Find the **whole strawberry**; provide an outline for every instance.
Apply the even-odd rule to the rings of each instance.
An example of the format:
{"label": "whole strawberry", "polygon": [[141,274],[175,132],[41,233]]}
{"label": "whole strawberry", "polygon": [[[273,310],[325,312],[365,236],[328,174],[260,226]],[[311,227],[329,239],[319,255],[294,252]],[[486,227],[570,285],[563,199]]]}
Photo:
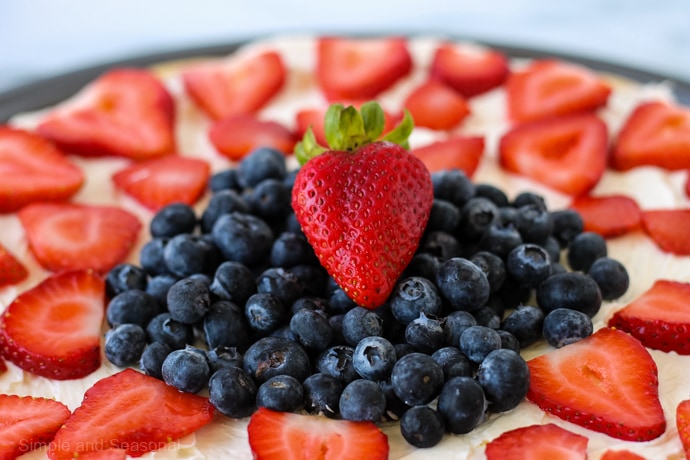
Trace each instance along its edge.
{"label": "whole strawberry", "polygon": [[298,159],[303,165],[297,175],[292,194],[292,206],[301,227],[323,266],[350,298],[361,306],[372,309],[383,304],[391,292],[398,278],[415,253],[427,222],[433,200],[433,188],[429,172],[423,163],[406,150],[408,137],[413,127],[412,120],[408,112],[397,128],[381,138],[385,120],[384,112],[378,104],[372,102],[362,105],[361,110],[336,104],[330,107],[325,116],[325,132],[330,150],[318,145],[312,131],[308,130],[295,152]]}

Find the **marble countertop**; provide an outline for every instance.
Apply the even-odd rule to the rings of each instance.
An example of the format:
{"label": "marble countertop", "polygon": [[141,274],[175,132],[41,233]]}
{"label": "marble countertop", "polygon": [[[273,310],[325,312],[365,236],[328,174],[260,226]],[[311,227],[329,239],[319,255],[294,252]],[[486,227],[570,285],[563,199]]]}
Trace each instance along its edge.
{"label": "marble countertop", "polygon": [[519,47],[530,47],[567,53],[632,67],[690,82],[690,0],[579,0],[575,2],[549,2],[538,0],[377,0],[350,0],[340,3],[311,0],[261,0],[250,2],[235,0],[196,0],[192,2],[171,2],[167,0],[1,0],[0,7],[0,92],[49,76],[109,61],[161,51],[223,43],[277,33],[413,33],[448,34]]}

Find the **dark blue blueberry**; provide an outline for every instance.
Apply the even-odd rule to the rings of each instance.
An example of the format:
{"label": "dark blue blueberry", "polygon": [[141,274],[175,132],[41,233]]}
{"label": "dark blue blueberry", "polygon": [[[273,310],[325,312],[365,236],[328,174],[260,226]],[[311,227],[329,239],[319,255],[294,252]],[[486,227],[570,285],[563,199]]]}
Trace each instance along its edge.
{"label": "dark blue blueberry", "polygon": [[469,260],[480,268],[485,274],[489,283],[491,293],[497,292],[502,286],[507,275],[505,264],[502,258],[488,251],[479,251],[471,256]]}
{"label": "dark blue blueberry", "polygon": [[392,343],[383,337],[370,336],[362,339],[357,345],[354,350],[353,359],[353,365],[358,374],[365,379],[374,380],[382,380],[388,378],[396,361],[396,354],[395,349]]}
{"label": "dark blue blueberry", "polygon": [[502,286],[496,294],[495,292],[495,297],[499,298],[502,302],[504,311],[516,308],[520,305],[529,301],[533,293],[533,289],[522,286],[516,280],[511,277],[507,277]]}
{"label": "dark blue blueberry", "polygon": [[452,169],[434,172],[431,175],[434,193],[434,198],[448,201],[461,208],[467,201],[475,195],[475,186],[463,171],[459,169]]}
{"label": "dark blue blueberry", "polygon": [[451,234],[441,231],[433,231],[425,234],[422,238],[419,245],[418,250],[419,253],[425,253],[433,256],[442,261],[455,257],[459,257],[462,252],[462,248],[457,238]]}
{"label": "dark blue blueberry", "polygon": [[497,331],[488,327],[478,325],[469,327],[464,331],[460,337],[459,344],[459,349],[468,357],[470,361],[477,363],[481,363],[488,354],[493,351],[501,348],[501,339]]}
{"label": "dark blue blueberry", "polygon": [[169,272],[179,277],[187,277],[199,273],[211,273],[216,268],[213,263],[216,257],[213,253],[216,249],[198,237],[190,234],[182,234],[172,237],[165,246],[163,254],[164,264]]}
{"label": "dark blue blueberry", "polygon": [[459,208],[452,203],[448,201],[440,199],[434,199],[426,229],[427,232],[432,231],[442,231],[450,234],[454,234],[460,223],[460,219],[461,217]]}
{"label": "dark blue blueberry", "polygon": [[285,232],[294,233],[304,235],[304,233],[298,221],[294,212],[292,212],[287,215],[285,225]]}
{"label": "dark blue blueberry", "polygon": [[475,197],[483,197],[488,199],[492,201],[496,206],[501,207],[506,207],[510,205],[509,200],[506,194],[502,190],[497,187],[490,184],[481,183],[475,185]]}
{"label": "dark blue blueberry", "polygon": [[505,226],[511,225],[517,229],[518,222],[519,218],[519,212],[517,208],[510,206],[504,206],[499,208],[498,220]]}
{"label": "dark blue blueberry", "polygon": [[333,338],[332,343],[335,345],[345,345],[345,340],[342,333],[342,323],[344,319],[345,315],[343,314],[339,314],[335,315],[330,315],[328,318],[333,334]]}
{"label": "dark blue blueberry", "polygon": [[285,155],[279,151],[271,148],[262,147],[252,151],[239,162],[237,169],[237,175],[238,181],[241,187],[246,188],[254,187],[262,181],[270,178],[283,180],[287,172],[287,168],[285,160]]}
{"label": "dark blue blueberry", "polygon": [[247,301],[245,305],[245,316],[252,329],[263,334],[268,334],[280,327],[287,316],[285,307],[279,298],[273,294],[265,293],[258,293],[251,296]]}
{"label": "dark blue blueberry", "polygon": [[204,282],[197,279],[185,278],[172,285],[168,291],[167,300],[168,309],[173,319],[184,324],[194,324],[201,320],[207,312],[210,306],[211,302],[208,286]]}
{"label": "dark blue blueberry", "polygon": [[317,371],[331,376],[346,384],[359,378],[353,364],[354,348],[346,345],[337,345],[328,348],[317,357],[316,362],[316,367]]}
{"label": "dark blue blueberry", "polygon": [[543,325],[543,335],[547,342],[554,347],[559,348],[578,341],[590,336],[593,332],[593,324],[591,318],[582,312],[566,308],[558,308],[548,313],[545,317]]}
{"label": "dark blue blueberry", "polygon": [[233,261],[227,261],[220,264],[216,269],[212,283],[209,290],[220,299],[231,301],[239,305],[244,305],[251,295],[257,292],[255,277],[250,269],[245,265],[241,263]]}
{"label": "dark blue blueberry", "polygon": [[249,206],[243,197],[233,190],[225,190],[216,193],[211,197],[207,206],[204,210],[201,216],[200,223],[201,229],[203,233],[210,233],[217,220],[223,215],[235,212],[245,213],[249,213]]}
{"label": "dark blue blueberry", "polygon": [[328,301],[330,308],[330,314],[344,314],[348,312],[358,306],[347,294],[342,288],[336,287],[331,293]]}
{"label": "dark blue blueberry", "polygon": [[400,400],[395,393],[390,379],[386,380],[382,380],[378,381],[379,386],[383,392],[386,399],[386,414],[389,419],[398,420],[410,407]]}
{"label": "dark blue blueberry", "polygon": [[503,348],[494,351],[487,355],[480,365],[477,372],[477,380],[484,392],[485,397],[489,404],[489,410],[494,413],[506,412],[516,407],[525,397],[529,388],[530,380],[530,374],[527,364],[520,354],[512,350]]}
{"label": "dark blue blueberry", "polygon": [[281,181],[276,179],[265,179],[255,186],[245,197],[251,213],[256,215],[268,221],[274,222],[285,218],[292,212],[291,203],[291,189]]}
{"label": "dark blue blueberry", "polygon": [[471,313],[464,311],[455,311],[448,314],[445,318],[442,325],[444,332],[444,345],[449,346],[458,347],[459,343],[460,337],[466,328],[477,325],[476,318]]}
{"label": "dark blue blueberry", "polygon": [[422,312],[418,318],[408,323],[405,329],[405,340],[417,350],[423,353],[430,354],[443,346],[444,340],[444,332],[441,321],[433,317],[429,317]]}
{"label": "dark blue blueberry", "polygon": [[468,239],[476,239],[482,236],[486,230],[496,218],[498,214],[498,207],[489,199],[481,197],[473,197],[465,203],[461,210],[461,224],[460,231],[463,236]]}
{"label": "dark blue blueberry", "polygon": [[214,193],[216,193],[225,190],[240,190],[241,186],[239,185],[237,177],[237,170],[233,168],[228,168],[212,174],[209,180],[209,189]]}
{"label": "dark blue blueberry", "polygon": [[333,332],[327,316],[322,312],[305,308],[302,308],[291,317],[289,324],[290,330],[300,344],[309,352],[313,353],[322,351],[332,344],[333,336]]}
{"label": "dark blue blueberry", "polygon": [[553,223],[551,217],[546,208],[536,204],[528,204],[518,208],[517,221],[517,228],[524,242],[540,244],[551,234],[553,227]]}
{"label": "dark blue blueberry", "polygon": [[455,377],[445,382],[439,396],[437,405],[437,409],[443,418],[446,431],[455,434],[465,434],[471,432],[480,422],[484,420],[487,404],[482,388],[476,380],[470,377]]}
{"label": "dark blue blueberry", "polygon": [[292,305],[302,294],[302,288],[296,275],[285,269],[272,267],[264,271],[257,277],[256,284],[258,293],[262,293],[271,294],[279,298],[283,305],[288,306]]}
{"label": "dark blue blueberry", "polygon": [[214,225],[212,232],[214,242],[220,251],[227,260],[236,261],[251,267],[259,265],[269,256],[274,237],[271,229],[266,222],[255,216],[237,212],[221,215]]}
{"label": "dark blue blueberry", "polygon": [[306,412],[312,414],[322,414],[330,418],[337,418],[339,414],[339,402],[344,386],[343,382],[329,375],[322,373],[315,373],[304,379],[303,386],[304,399],[303,406]]}
{"label": "dark blue blueberry", "polygon": [[371,336],[381,336],[383,332],[383,321],[380,316],[370,310],[360,307],[355,307],[347,312],[343,320],[342,329],[343,336],[347,344],[354,347],[358,344],[361,339]]}
{"label": "dark blue blueberry", "polygon": [[413,346],[408,343],[404,342],[394,343],[394,347],[396,351],[396,355],[397,359],[399,359],[404,356],[408,354],[417,352],[417,351]]}
{"label": "dark blue blueberry", "polygon": [[258,389],[256,399],[256,403],[258,407],[265,407],[272,410],[283,412],[292,412],[297,410],[303,403],[304,394],[302,384],[296,379],[289,375],[278,375],[269,379],[261,384]]}
{"label": "dark blue blueberry", "polygon": [[152,318],[162,311],[158,302],[154,297],[139,289],[132,289],[116,295],[109,301],[106,312],[106,316],[108,323],[111,327],[115,327],[121,324],[128,323],[136,324],[144,328]]}
{"label": "dark blue blueberry", "polygon": [[194,336],[193,327],[188,324],[184,324],[174,320],[169,312],[165,312],[154,317],[149,323],[146,328],[146,332],[149,342],[161,342],[166,344],[173,350],[184,348],[187,344],[192,343]]}
{"label": "dark blue blueberry", "polygon": [[153,276],[169,274],[170,273],[164,261],[164,250],[168,240],[167,238],[153,238],[143,245],[140,251],[139,257],[142,268],[149,274]]}
{"label": "dark blue blueberry", "polygon": [[273,243],[271,250],[270,259],[271,264],[275,267],[290,268],[299,265],[313,265],[318,263],[314,251],[303,234],[290,232],[283,232]]}
{"label": "dark blue blueberry", "polygon": [[518,339],[511,333],[503,329],[498,329],[497,331],[501,338],[501,348],[505,349],[509,349],[519,353],[521,348]]}
{"label": "dark blue blueberry", "polygon": [[146,292],[154,298],[162,309],[167,309],[167,294],[171,286],[176,283],[179,279],[172,275],[163,275],[152,276],[149,281],[146,288]]}
{"label": "dark blue blueberry", "polygon": [[442,308],[442,300],[435,285],[428,279],[420,277],[409,277],[398,283],[389,297],[389,302],[392,314],[395,319],[402,324],[406,325],[415,319],[419,317],[420,313],[424,313],[430,315],[440,315]]}
{"label": "dark blue blueberry", "polygon": [[429,448],[434,446],[440,442],[445,433],[445,426],[443,418],[440,413],[428,406],[415,406],[404,413],[400,420],[400,427],[401,433],[405,440],[413,446],[420,448]]}
{"label": "dark blue blueberry", "polygon": [[403,273],[403,278],[410,277],[419,277],[431,280],[435,280],[437,270],[441,263],[438,258],[432,255],[432,254],[420,252],[420,253],[415,254]]}
{"label": "dark blue blueberry", "polygon": [[177,235],[186,233],[190,234],[194,232],[197,223],[197,219],[193,208],[187,204],[181,203],[172,203],[161,208],[154,214],[149,227],[151,236],[155,238],[171,238]]}
{"label": "dark blue blueberry", "polygon": [[327,301],[323,298],[306,296],[305,297],[301,297],[294,302],[293,303],[290,309],[290,314],[293,315],[302,309],[306,309],[319,312],[328,318],[328,312],[329,306]]}
{"label": "dark blue blueberry", "polygon": [[579,234],[583,232],[584,224],[581,216],[575,211],[571,209],[565,209],[551,212],[551,218],[553,225],[552,234],[558,241],[561,247],[562,248],[566,248],[573,239]]}
{"label": "dark blue blueberry", "polygon": [[443,385],[444,379],[443,368],[430,356],[422,353],[414,352],[406,355],[398,359],[391,373],[391,382],[396,395],[407,405],[412,406],[423,404],[427,404],[437,397]]}
{"label": "dark blue blueberry", "polygon": [[326,290],[328,275],[325,269],[319,265],[294,265],[287,270],[296,276],[301,287],[303,295],[306,296],[322,297],[326,295]]}
{"label": "dark blue blueberry", "polygon": [[162,366],[162,376],[164,381],[168,384],[181,391],[189,393],[197,393],[207,387],[210,376],[210,369],[204,353],[200,353],[191,347],[172,351],[165,359]]}
{"label": "dark blue blueberry", "polygon": [[339,410],[342,418],[346,420],[355,421],[368,421],[376,423],[382,420],[384,416],[386,407],[386,399],[384,393],[376,382],[364,379],[357,379],[346,385],[339,399]]}
{"label": "dark blue blueberry", "polygon": [[607,247],[605,239],[599,234],[592,232],[584,232],[579,234],[568,244],[567,257],[568,264],[572,270],[587,272],[593,263],[598,259],[607,256]]}
{"label": "dark blue blueberry", "polygon": [[544,249],[546,250],[549,255],[552,264],[557,264],[560,260],[561,252],[561,248],[559,243],[554,236],[548,236],[541,244]]}
{"label": "dark blue blueberry", "polygon": [[244,354],[244,368],[259,384],[276,375],[291,375],[301,382],[311,374],[309,357],[303,347],[291,340],[277,337],[264,337],[253,343]]}
{"label": "dark blue blueberry", "polygon": [[520,192],[514,199],[512,203],[511,203],[513,207],[518,208],[529,205],[533,205],[537,206],[542,209],[547,209],[547,207],[544,199],[541,195],[531,192]]}
{"label": "dark blue blueberry", "polygon": [[443,371],[445,380],[459,376],[464,376],[471,377],[473,374],[473,366],[468,357],[457,348],[453,346],[448,346],[436,350],[431,356],[441,367]]}
{"label": "dark blue blueberry", "polygon": [[452,258],[442,263],[439,268],[437,273],[436,284],[440,292],[448,301],[451,307],[456,310],[474,311],[482,307],[488,299],[490,294],[490,288],[488,280],[486,276],[479,267],[468,260],[463,258]]}
{"label": "dark blue blueberry", "polygon": [[236,347],[242,350],[246,349],[250,345],[251,337],[251,332],[243,308],[232,302],[224,300],[218,300],[212,304],[203,319],[203,325],[205,340],[210,350],[220,346],[229,347]]}
{"label": "dark blue blueberry", "polygon": [[492,253],[504,259],[511,251],[522,243],[522,238],[514,224],[505,222],[501,220],[496,220],[486,230],[482,236],[480,242],[480,248],[485,251]]}
{"label": "dark blue blueberry", "polygon": [[477,324],[483,326],[491,328],[496,330],[500,328],[501,322],[501,318],[493,308],[487,305],[471,313],[475,318],[477,320]]}
{"label": "dark blue blueberry", "polygon": [[295,187],[294,186],[299,169],[293,169],[289,171],[288,171],[284,177],[283,179],[283,183],[291,190]]}
{"label": "dark blue blueberry", "polygon": [[564,273],[552,275],[541,283],[536,290],[536,297],[537,303],[542,310],[547,313],[558,308],[568,308],[574,310],[580,311],[592,317],[599,311],[602,301],[601,293],[597,284],[592,278],[584,274],[577,272],[568,272]]}
{"label": "dark blue blueberry", "polygon": [[537,307],[529,305],[523,305],[512,311],[504,320],[502,324],[502,329],[512,334],[518,340],[521,349],[528,347],[542,338],[542,330],[544,318],[544,314],[543,310]]}
{"label": "dark blue blueberry", "polygon": [[596,283],[600,289],[602,300],[613,300],[619,298],[628,291],[630,281],[628,273],[624,266],[617,260],[607,257],[601,257],[593,262],[589,269],[588,274]]}
{"label": "dark blue blueberry", "polygon": [[255,410],[256,395],[257,391],[256,384],[252,378],[247,372],[240,368],[234,367],[228,367],[219,370],[212,375],[208,383],[209,389],[209,400],[213,407],[225,416],[238,419],[250,416]]}
{"label": "dark blue blueberry", "polygon": [[148,279],[147,272],[142,268],[129,263],[121,263],[111,269],[106,276],[106,293],[107,297],[112,297],[118,294],[131,289],[146,290]]}
{"label": "dark blue blueberry", "polygon": [[506,268],[508,275],[520,285],[525,288],[535,288],[545,279],[551,274],[551,262],[548,253],[540,246],[534,244],[526,243],[518,246],[509,253],[506,263]]}
{"label": "dark blue blueberry", "polygon": [[297,338],[290,329],[289,324],[284,323],[276,329],[272,331],[269,335],[273,337],[285,338],[294,342],[298,342]]}
{"label": "dark blue blueberry", "polygon": [[165,359],[172,350],[167,344],[160,342],[154,342],[147,344],[143,351],[139,362],[141,370],[148,375],[162,380],[162,365]]}
{"label": "dark blue blueberry", "polygon": [[497,293],[491,295],[482,309],[486,308],[490,308],[497,315],[500,321],[504,317],[506,309],[505,302],[503,298]]}
{"label": "dark blue blueberry", "polygon": [[109,361],[119,367],[126,367],[137,363],[140,359],[147,343],[145,330],[140,326],[135,324],[122,324],[108,331],[105,336],[105,355]]}
{"label": "dark blue blueberry", "polygon": [[223,368],[230,367],[236,367],[243,368],[243,358],[239,351],[234,347],[219,346],[214,348],[213,348],[206,351],[206,357],[212,374]]}

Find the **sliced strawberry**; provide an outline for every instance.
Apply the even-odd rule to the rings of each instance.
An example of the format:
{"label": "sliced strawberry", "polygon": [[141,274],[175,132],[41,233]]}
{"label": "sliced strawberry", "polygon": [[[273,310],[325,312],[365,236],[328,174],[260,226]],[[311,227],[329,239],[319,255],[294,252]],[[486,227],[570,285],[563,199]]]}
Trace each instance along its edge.
{"label": "sliced strawberry", "polygon": [[14,395],[0,394],[0,445],[0,460],[12,460],[26,453],[50,442],[59,428],[70,415],[70,410],[62,403],[51,399],[28,397],[21,397]]}
{"label": "sliced strawberry", "polygon": [[31,251],[36,259],[45,269],[55,272],[78,269],[93,269],[100,273],[105,273],[128,256],[137,239],[141,226],[136,216],[120,208],[105,206],[70,204],[33,204],[23,208],[18,214],[26,233]]}
{"label": "sliced strawberry", "polygon": [[601,456],[601,460],[645,460],[645,458],[632,452],[628,450],[608,450]]}
{"label": "sliced strawberry", "polygon": [[602,78],[589,69],[575,64],[554,60],[535,60],[527,68],[511,74],[506,83],[508,109],[509,117],[514,121],[520,123],[558,116],[562,116],[592,111],[605,105],[611,90],[608,84],[604,82]]}
{"label": "sliced strawberry", "polygon": [[407,97],[403,105],[410,111],[415,122],[415,126],[428,128],[436,130],[449,130],[459,125],[470,112],[464,97],[448,86],[436,81],[430,80],[415,88]]}
{"label": "sliced strawberry", "polygon": [[678,434],[685,452],[686,458],[690,458],[690,400],[683,400],[678,405],[676,409],[676,425],[678,430]]}
{"label": "sliced strawberry", "polygon": [[276,122],[260,120],[253,115],[239,115],[223,119],[213,124],[209,132],[210,141],[220,153],[232,160],[239,160],[254,149],[261,147],[269,147],[277,149],[287,155],[292,153],[297,140],[294,134],[284,126]]}
{"label": "sliced strawberry", "polygon": [[509,171],[526,176],[542,184],[564,193],[574,195],[584,194],[596,185],[605,171],[607,151],[607,128],[603,121],[591,114],[585,114],[539,121],[518,126],[510,130],[500,139],[500,164]]}
{"label": "sliced strawberry", "polygon": [[0,288],[4,286],[18,283],[24,280],[28,275],[28,270],[4,247],[0,243]]}
{"label": "sliced strawberry", "polygon": [[190,97],[211,117],[216,120],[234,115],[255,113],[274,97],[283,87],[286,77],[286,69],[280,55],[273,51],[267,51],[238,60],[218,61],[193,67],[183,72],[182,77],[185,88]]}
{"label": "sliced strawberry", "polygon": [[[324,130],[324,118],[326,113],[326,109],[304,109],[297,112],[295,117],[296,127],[296,137],[301,140],[309,127],[311,127],[317,140],[320,145],[326,146],[327,142]],[[385,134],[392,130],[401,120],[401,115],[395,115],[385,111],[385,121],[384,128],[382,133]],[[357,106],[357,103],[352,105]]]}
{"label": "sliced strawberry", "polygon": [[412,153],[422,161],[431,173],[446,169],[458,169],[463,170],[470,177],[474,174],[483,155],[484,149],[484,137],[461,137],[459,136],[413,149]]}
{"label": "sliced strawberry", "polygon": [[532,425],[515,429],[504,433],[487,444],[485,452],[487,460],[586,460],[588,438],[571,432],[553,424]]}
{"label": "sliced strawberry", "polygon": [[575,198],[569,207],[579,213],[583,219],[585,231],[597,233],[606,238],[619,236],[640,229],[641,215],[640,207],[634,199],[623,195],[608,195],[606,196],[580,196]]}
{"label": "sliced strawberry", "polygon": [[65,155],[51,143],[36,134],[6,126],[0,126],[0,191],[0,212],[13,212],[30,203],[38,201],[61,201],[69,199],[80,189],[84,181],[84,176],[81,170],[67,159]]}
{"label": "sliced strawberry", "polygon": [[668,352],[673,351],[683,355],[690,355],[690,283],[665,280],[657,280],[652,287],[636,299],[615,313],[608,323],[609,327],[614,327],[630,333],[647,347]]}
{"label": "sliced strawberry", "polygon": [[123,449],[114,449],[109,449],[96,451],[80,454],[78,458],[80,460],[127,460],[127,451]]}
{"label": "sliced strawberry", "polygon": [[396,37],[364,39],[336,37],[323,37],[318,40],[316,73],[319,85],[326,96],[330,101],[343,100],[358,100],[363,101],[374,98],[410,72],[412,68],[412,59],[407,47],[407,42],[404,38]]}
{"label": "sliced strawberry", "polygon": [[690,226],[690,209],[662,209],[658,210],[648,210],[642,211],[641,218],[642,228],[650,237],[662,250],[673,254],[682,255],[690,255],[690,240],[687,231]]}
{"label": "sliced strawberry", "polygon": [[389,447],[386,435],[372,422],[355,422],[329,419],[324,417],[303,415],[271,411],[265,408],[259,408],[252,416],[248,426],[249,443],[255,460],[309,460],[324,457],[326,452],[328,460],[375,460],[379,459],[384,460],[388,458]]}
{"label": "sliced strawberry", "polygon": [[163,84],[150,71],[138,69],[117,69],[106,73],[85,88],[73,99],[47,115],[37,128],[38,133],[52,141],[67,152],[85,156],[115,155],[140,160],[169,154],[175,150],[174,126],[174,101]]}
{"label": "sliced strawberry", "polygon": [[95,451],[111,449],[124,449],[129,456],[138,457],[148,452],[164,448],[167,444],[193,432],[210,422],[214,411],[207,398],[179,391],[160,380],[131,369],[126,369],[118,373],[100,380],[87,390],[82,403],[58,431],[48,451],[49,458],[56,460],[72,459]]}
{"label": "sliced strawberry", "polygon": [[642,103],[636,107],[626,120],[620,131],[613,147],[610,162],[612,167],[619,170],[625,170],[644,165],[650,165],[672,170],[690,169],[690,108],[678,106],[663,102],[656,101]]}
{"label": "sliced strawberry", "polygon": [[100,367],[100,333],[105,310],[104,302],[105,290],[104,280],[92,271],[70,271],[49,277],[33,288],[19,295],[8,307],[0,317],[0,352],[5,358],[28,372],[48,378],[62,380],[84,377]]}
{"label": "sliced strawberry", "polygon": [[658,395],[658,374],[656,364],[647,350],[638,340],[624,332],[614,329],[602,328],[587,338],[562,348],[557,349],[528,361],[530,372],[530,387],[526,397],[545,411],[577,425],[626,441],[645,441],[657,438],[665,431],[666,423]]}
{"label": "sliced strawberry", "polygon": [[445,43],[437,47],[432,61],[430,73],[431,77],[448,85],[467,98],[484,93],[503,84],[509,74],[508,59],[504,54],[494,49],[468,45]]}
{"label": "sliced strawberry", "polygon": [[166,156],[131,165],[113,175],[113,181],[117,187],[133,197],[143,205],[155,211],[169,204],[177,202],[192,205],[204,194],[210,173],[210,167],[205,160],[175,156]]}

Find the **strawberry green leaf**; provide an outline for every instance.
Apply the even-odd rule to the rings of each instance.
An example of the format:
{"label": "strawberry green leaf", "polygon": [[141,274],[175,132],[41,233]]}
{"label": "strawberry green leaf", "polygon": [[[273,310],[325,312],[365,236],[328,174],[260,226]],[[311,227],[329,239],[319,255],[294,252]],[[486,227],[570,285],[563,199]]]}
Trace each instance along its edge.
{"label": "strawberry green leaf", "polygon": [[328,150],[319,145],[311,127],[309,127],[302,141],[296,144],[294,152],[297,159],[300,164],[301,165],[305,164],[308,160]]}
{"label": "strawberry green leaf", "polygon": [[385,115],[383,110],[378,103],[371,101],[362,105],[360,110],[364,123],[364,127],[367,137],[370,142],[380,137],[383,132],[385,124]]}
{"label": "strawberry green leaf", "polygon": [[414,121],[409,111],[405,109],[403,120],[391,131],[380,139],[380,140],[394,143],[400,145],[405,149],[409,149],[409,144],[408,139],[414,127]]}

